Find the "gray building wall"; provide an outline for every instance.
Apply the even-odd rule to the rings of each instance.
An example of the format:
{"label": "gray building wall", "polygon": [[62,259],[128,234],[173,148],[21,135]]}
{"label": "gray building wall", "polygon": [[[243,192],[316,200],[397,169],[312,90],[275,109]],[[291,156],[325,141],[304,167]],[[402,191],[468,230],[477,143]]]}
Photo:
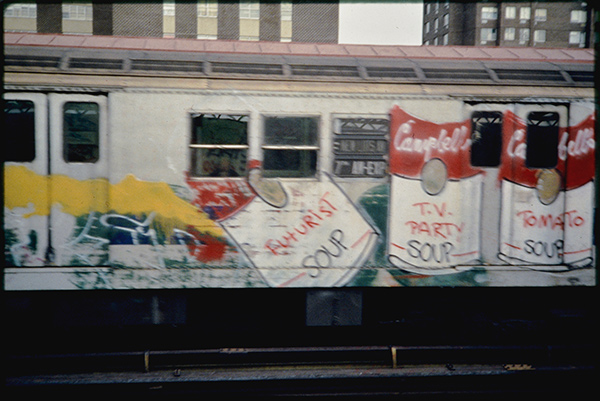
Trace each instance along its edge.
{"label": "gray building wall", "polygon": [[134,2],[115,2],[113,5],[113,35],[120,36],[160,37],[163,35],[163,6],[162,2],[152,2],[141,4]]}
{"label": "gray building wall", "polygon": [[62,33],[62,7],[60,3],[53,3],[37,2],[37,32],[42,33]]}
{"label": "gray building wall", "polygon": [[239,28],[240,24],[239,19],[239,2],[219,2],[218,9],[218,31],[217,35],[218,39],[231,40],[239,40]]}
{"label": "gray building wall", "polygon": [[261,2],[260,7],[260,16],[259,39],[262,41],[280,41],[281,37],[281,8],[279,2]]}
{"label": "gray building wall", "polygon": [[324,2],[304,1],[300,0],[293,3],[292,20],[292,42],[307,42],[338,43],[339,14],[339,2]]}
{"label": "gray building wall", "polygon": [[175,37],[184,38],[191,38],[195,39],[197,36],[197,3],[193,1],[176,2],[175,15]]}

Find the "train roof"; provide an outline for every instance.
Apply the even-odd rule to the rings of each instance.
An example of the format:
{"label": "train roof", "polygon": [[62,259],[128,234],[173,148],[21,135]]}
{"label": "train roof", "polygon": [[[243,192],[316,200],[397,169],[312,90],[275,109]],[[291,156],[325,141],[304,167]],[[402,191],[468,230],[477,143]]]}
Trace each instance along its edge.
{"label": "train roof", "polygon": [[397,46],[234,41],[161,38],[17,33],[4,33],[4,70],[42,69],[49,71],[91,73],[148,74],[223,77],[241,76],[254,78],[345,81],[396,82],[444,82],[478,84],[508,84],[593,87],[595,56],[593,49],[566,48],[531,48],[444,46]]}

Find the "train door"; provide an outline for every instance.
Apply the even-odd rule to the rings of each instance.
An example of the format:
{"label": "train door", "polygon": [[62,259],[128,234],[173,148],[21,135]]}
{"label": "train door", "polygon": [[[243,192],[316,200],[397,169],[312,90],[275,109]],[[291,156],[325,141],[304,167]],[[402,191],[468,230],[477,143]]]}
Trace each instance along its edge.
{"label": "train door", "polygon": [[107,241],[97,220],[99,213],[105,211],[108,205],[107,154],[106,97],[82,95],[8,93],[4,95],[5,140],[4,193],[5,260],[8,266],[42,266],[46,265],[69,266],[101,265],[107,261]]}
{"label": "train door", "polygon": [[49,209],[50,201],[47,181],[48,171],[48,162],[47,97],[42,94],[5,93],[3,105],[4,109],[4,148],[4,220],[5,262],[6,266],[43,266],[47,258],[49,239]]}
{"label": "train door", "polygon": [[514,265],[524,264],[546,270],[562,269],[564,248],[565,191],[566,157],[560,155],[560,143],[568,137],[568,109],[566,105],[537,104],[516,104],[506,109],[503,115],[503,148],[500,167],[497,175],[500,185],[501,194],[499,236],[498,242],[499,250],[498,256],[503,262]]}
{"label": "train door", "polygon": [[481,205],[480,215],[481,221],[480,230],[481,244],[481,263],[489,265],[503,264],[498,257],[498,247],[500,231],[501,191],[498,178],[502,160],[503,125],[505,111],[514,109],[505,104],[483,103],[485,104],[466,105],[465,120],[470,120],[471,130],[470,134],[471,142],[470,163],[472,167],[481,171],[482,180]]}
{"label": "train door", "polygon": [[107,101],[105,96],[62,94],[49,94],[49,150],[50,196],[52,204],[50,212],[50,245],[54,255],[54,264],[60,266],[83,265],[101,265],[107,263],[108,249],[108,242],[103,228],[99,221],[100,214],[106,213],[108,206],[108,195],[107,114]]}

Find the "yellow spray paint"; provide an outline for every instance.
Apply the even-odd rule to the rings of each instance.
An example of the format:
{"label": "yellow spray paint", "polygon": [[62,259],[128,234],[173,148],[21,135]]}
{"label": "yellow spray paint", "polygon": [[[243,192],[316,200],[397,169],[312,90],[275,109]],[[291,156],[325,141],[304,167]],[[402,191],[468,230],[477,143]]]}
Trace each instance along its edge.
{"label": "yellow spray paint", "polygon": [[75,216],[82,216],[94,211],[102,213],[116,213],[126,215],[147,215],[154,211],[156,216],[155,221],[168,233],[174,228],[185,229],[190,225],[200,232],[216,236],[223,236],[223,230],[203,212],[184,200],[178,197],[166,183],[142,181],[130,174],[117,184],[111,184],[105,179],[78,180],[64,175],[40,175],[23,166],[7,165],[4,170],[5,190],[5,207],[9,209],[26,208],[31,211],[24,218],[36,215],[48,215],[50,210],[48,192],[51,187],[52,205],[59,205],[63,212]]}

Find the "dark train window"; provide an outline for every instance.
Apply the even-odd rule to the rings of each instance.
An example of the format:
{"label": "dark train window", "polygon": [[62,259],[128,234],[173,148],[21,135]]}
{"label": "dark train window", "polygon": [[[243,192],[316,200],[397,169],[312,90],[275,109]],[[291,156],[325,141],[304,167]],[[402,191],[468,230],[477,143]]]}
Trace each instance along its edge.
{"label": "dark train window", "polygon": [[34,103],[30,101],[16,100],[4,100],[4,118],[5,128],[3,133],[4,141],[4,160],[15,162],[32,162],[35,158],[35,122]]}
{"label": "dark train window", "polygon": [[502,146],[502,112],[477,111],[472,114],[471,121],[472,128],[471,137],[472,142],[471,149],[471,165],[482,167],[495,167],[500,165]]}
{"label": "dark train window", "polygon": [[96,163],[99,159],[99,104],[91,102],[66,102],[63,107],[63,156],[66,162],[87,163]]}
{"label": "dark train window", "polygon": [[319,119],[315,117],[266,117],[264,124],[263,153],[264,151],[263,164],[265,177],[314,177],[316,173],[318,146],[318,133]]}
{"label": "dark train window", "polygon": [[246,169],[248,142],[247,137],[248,115],[209,114],[192,115],[191,165],[191,175],[198,177],[239,177],[246,175]]}
{"label": "dark train window", "polygon": [[555,112],[530,112],[527,118],[526,161],[527,168],[552,168],[556,166],[558,161],[559,125],[559,114]]}

